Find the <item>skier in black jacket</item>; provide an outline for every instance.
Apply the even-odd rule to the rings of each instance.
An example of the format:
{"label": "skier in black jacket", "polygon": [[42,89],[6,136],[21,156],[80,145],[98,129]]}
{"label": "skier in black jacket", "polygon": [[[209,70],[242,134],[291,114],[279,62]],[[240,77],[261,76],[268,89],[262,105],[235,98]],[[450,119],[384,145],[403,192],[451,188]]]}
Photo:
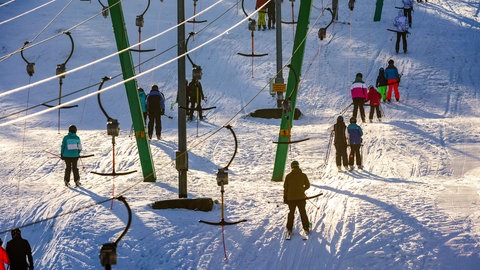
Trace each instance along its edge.
{"label": "skier in black jacket", "polygon": [[27,240],[22,238],[20,229],[16,228],[11,231],[12,240],[7,242],[6,250],[10,260],[10,270],[34,270],[33,258],[30,244]]}
{"label": "skier in black jacket", "polygon": [[336,151],[336,164],[339,171],[341,170],[342,162],[343,160],[343,165],[347,171],[349,169],[348,166],[347,143],[346,129],[346,125],[342,116],[338,116],[336,124],[335,123],[333,128],[334,136],[334,144]]}
{"label": "skier in black jacket", "polygon": [[154,126],[155,128],[157,139],[161,139],[161,134],[162,128],[161,117],[165,112],[165,99],[163,93],[160,93],[157,85],[153,85],[150,92],[147,97],[147,110],[149,118],[148,127],[148,135],[150,139],[152,138]]}
{"label": "skier in black jacket", "polygon": [[190,97],[189,96],[190,107],[188,120],[190,121],[193,120],[193,114],[196,109],[198,111],[198,115],[200,120],[203,120],[203,117],[201,104],[201,100],[205,100],[201,83],[198,79],[194,77],[190,83],[189,85]]}

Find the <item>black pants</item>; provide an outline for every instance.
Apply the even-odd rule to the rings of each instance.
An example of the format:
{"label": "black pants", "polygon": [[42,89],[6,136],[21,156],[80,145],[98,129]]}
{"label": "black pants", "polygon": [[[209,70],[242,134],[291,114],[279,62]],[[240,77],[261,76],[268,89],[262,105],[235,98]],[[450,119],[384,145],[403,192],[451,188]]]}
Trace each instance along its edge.
{"label": "black pants", "polygon": [[289,209],[289,211],[287,219],[287,224],[286,226],[287,230],[291,232],[293,228],[295,210],[298,207],[301,219],[303,229],[306,231],[309,231],[309,222],[305,207],[306,205],[306,200],[293,200],[287,202]]}
{"label": "black pants", "polygon": [[365,122],[365,114],[364,107],[365,99],[363,98],[353,98],[353,105],[354,105],[353,109],[353,113],[352,117],[356,119],[357,117],[357,111],[360,110],[360,113],[362,121]]}
{"label": "black pants", "polygon": [[412,8],[406,9],[404,7],[404,16],[408,18],[408,21],[410,28],[412,24]]}
{"label": "black pants", "polygon": [[380,106],[375,106],[371,105],[370,107],[369,118],[371,120],[373,119],[374,113],[375,111],[377,115],[377,118],[381,118],[382,117],[380,109]]}
{"label": "black pants", "polygon": [[155,125],[156,136],[161,136],[162,126],[161,119],[161,115],[159,114],[149,114],[148,131],[148,136],[151,138],[153,134],[153,131]]}
{"label": "black pants", "polygon": [[336,154],[336,165],[338,166],[342,166],[342,160],[343,162],[343,166],[347,167],[348,163],[347,146],[342,144],[343,145],[339,145],[335,144]]}
{"label": "black pants", "polygon": [[190,101],[189,119],[189,120],[193,120],[193,114],[196,110],[198,114],[200,120],[203,120],[203,117],[201,103],[199,100],[198,105],[195,104],[197,103],[193,100]]}
{"label": "black pants", "polygon": [[407,50],[407,42],[406,37],[407,33],[405,32],[397,32],[397,36],[395,48],[397,54],[399,51],[400,39],[402,39],[403,43],[403,50],[406,54]]}
{"label": "black pants", "polygon": [[356,164],[359,166],[363,165],[362,164],[362,160],[360,150],[361,145],[359,144],[351,144],[350,147],[351,149],[349,157],[349,165],[352,166],[354,165],[356,159]]}
{"label": "black pants", "polygon": [[78,158],[63,157],[66,164],[66,167],[64,176],[64,180],[67,184],[70,180],[70,175],[73,170],[74,181],[76,182],[80,180],[80,177],[78,167],[77,169]]}
{"label": "black pants", "polygon": [[275,14],[272,14],[268,13],[268,19],[267,26],[268,24],[268,29],[275,28]]}

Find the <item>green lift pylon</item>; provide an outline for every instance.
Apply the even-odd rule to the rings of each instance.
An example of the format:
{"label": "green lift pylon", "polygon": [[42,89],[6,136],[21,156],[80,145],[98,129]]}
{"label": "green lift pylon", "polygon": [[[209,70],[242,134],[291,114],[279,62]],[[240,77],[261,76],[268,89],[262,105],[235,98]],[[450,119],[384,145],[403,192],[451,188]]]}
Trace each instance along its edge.
{"label": "green lift pylon", "polygon": [[280,129],[278,142],[274,167],[272,181],[283,181],[283,178],[288,150],[289,145],[281,142],[288,142],[290,137],[290,131],[293,125],[293,122],[295,109],[297,93],[294,93],[297,80],[294,72],[297,72],[297,76],[300,78],[301,74],[306,40],[308,30],[312,0],[301,0],[296,31],[292,53],[291,68],[289,72],[286,95],[290,100],[291,110],[282,112],[282,119]]}
{"label": "green lift pylon", "polygon": [[[141,164],[144,180],[146,182],[155,182],[156,176],[149,144],[146,137],[143,116],[137,91],[137,83],[136,79],[134,79],[124,83],[129,104],[131,116],[135,132],[135,136]],[[123,12],[120,0],[108,0],[113,28],[118,51],[122,51],[130,46],[124,20]],[[119,54],[120,62],[122,68],[123,80],[129,79],[135,76],[134,70],[134,66],[130,51],[127,50]]]}

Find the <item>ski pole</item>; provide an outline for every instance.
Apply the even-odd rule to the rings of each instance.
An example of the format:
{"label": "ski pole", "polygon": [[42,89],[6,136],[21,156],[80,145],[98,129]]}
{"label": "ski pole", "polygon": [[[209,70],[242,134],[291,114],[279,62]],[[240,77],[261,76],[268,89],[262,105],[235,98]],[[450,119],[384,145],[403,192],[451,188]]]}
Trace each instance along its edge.
{"label": "ski pole", "polygon": [[315,206],[318,211],[319,209],[321,208],[309,200],[306,201],[310,202],[313,206]]}

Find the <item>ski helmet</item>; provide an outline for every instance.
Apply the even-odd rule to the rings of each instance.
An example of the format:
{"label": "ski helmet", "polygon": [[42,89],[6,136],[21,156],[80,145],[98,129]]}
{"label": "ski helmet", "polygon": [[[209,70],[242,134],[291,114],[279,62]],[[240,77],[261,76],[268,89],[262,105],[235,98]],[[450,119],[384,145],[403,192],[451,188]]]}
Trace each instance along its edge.
{"label": "ski helmet", "polygon": [[151,90],[159,90],[159,87],[156,85],[152,85]]}
{"label": "ski helmet", "polygon": [[358,78],[362,78],[363,77],[362,73],[357,73],[356,76]]}
{"label": "ski helmet", "polygon": [[338,116],[337,118],[337,122],[343,122],[344,121],[343,116]]}
{"label": "ski helmet", "polygon": [[144,92],[144,89],[140,87],[138,89],[139,92]]}
{"label": "ski helmet", "polygon": [[299,162],[295,160],[291,162],[291,166],[292,168],[297,167],[298,169],[299,165]]}
{"label": "ski helmet", "polygon": [[382,66],[379,70],[379,72],[383,72],[382,73],[384,72],[384,68]]}
{"label": "ski helmet", "polygon": [[389,64],[393,65],[394,64],[394,60],[393,59],[389,59],[388,61],[388,65]]}
{"label": "ski helmet", "polygon": [[76,133],[77,131],[77,127],[74,125],[70,125],[68,131],[71,133]]}
{"label": "ski helmet", "polygon": [[356,123],[356,118],[352,117],[350,119],[350,123]]}

